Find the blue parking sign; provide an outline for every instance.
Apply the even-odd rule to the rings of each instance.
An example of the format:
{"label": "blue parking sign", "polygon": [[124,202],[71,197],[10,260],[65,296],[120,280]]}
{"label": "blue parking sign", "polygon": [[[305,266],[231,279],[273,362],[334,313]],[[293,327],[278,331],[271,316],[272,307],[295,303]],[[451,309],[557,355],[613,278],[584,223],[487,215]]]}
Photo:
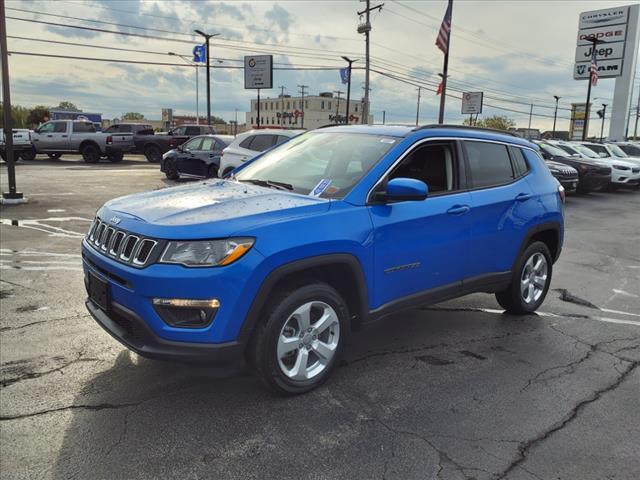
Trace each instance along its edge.
{"label": "blue parking sign", "polygon": [[341,80],[343,84],[347,84],[349,81],[349,68],[341,68],[340,71]]}
{"label": "blue parking sign", "polygon": [[205,63],[206,61],[206,45],[202,44],[203,45],[198,45],[194,46],[193,51],[193,62],[198,63]]}

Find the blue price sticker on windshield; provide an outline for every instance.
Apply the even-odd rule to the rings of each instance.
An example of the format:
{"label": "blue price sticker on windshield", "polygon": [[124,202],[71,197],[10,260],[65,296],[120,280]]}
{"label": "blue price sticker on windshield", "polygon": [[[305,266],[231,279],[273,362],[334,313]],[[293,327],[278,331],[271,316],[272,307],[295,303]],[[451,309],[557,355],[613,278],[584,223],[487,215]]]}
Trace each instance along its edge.
{"label": "blue price sticker on windshield", "polygon": [[331,183],[331,179],[322,179],[311,191],[309,195],[311,196],[318,197],[328,188]]}

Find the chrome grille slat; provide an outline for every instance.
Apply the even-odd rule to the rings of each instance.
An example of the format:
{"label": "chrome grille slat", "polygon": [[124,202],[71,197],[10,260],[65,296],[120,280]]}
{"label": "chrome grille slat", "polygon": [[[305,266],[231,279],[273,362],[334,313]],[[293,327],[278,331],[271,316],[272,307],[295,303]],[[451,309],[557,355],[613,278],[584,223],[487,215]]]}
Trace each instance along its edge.
{"label": "chrome grille slat", "polygon": [[122,263],[128,264],[140,268],[146,266],[153,255],[158,244],[158,241],[127,232],[109,224],[96,216],[85,238],[86,242],[103,255],[108,256]]}

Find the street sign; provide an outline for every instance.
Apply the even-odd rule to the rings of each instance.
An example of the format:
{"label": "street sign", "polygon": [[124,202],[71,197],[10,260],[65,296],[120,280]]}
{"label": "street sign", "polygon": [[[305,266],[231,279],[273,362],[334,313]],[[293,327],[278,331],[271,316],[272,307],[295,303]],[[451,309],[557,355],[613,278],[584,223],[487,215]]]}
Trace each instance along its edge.
{"label": "street sign", "polygon": [[585,127],[585,120],[586,112],[585,103],[572,103],[571,117],[569,137],[572,140],[582,140],[582,133]]}
{"label": "street sign", "polygon": [[[623,59],[617,59],[615,60],[608,60],[598,61],[598,78],[613,78],[622,75],[623,67]],[[590,62],[583,62],[574,64],[574,72],[573,76],[575,80],[588,79],[589,77],[589,70]]]}
{"label": "street sign", "polygon": [[478,114],[482,113],[483,99],[483,92],[464,92],[462,98],[462,114]]}
{"label": "street sign", "polygon": [[[624,54],[624,42],[616,42],[614,43],[608,43],[604,45],[596,45],[595,49],[597,61],[604,60],[621,59]],[[576,47],[575,62],[590,62],[591,60],[594,47],[591,45],[580,46]]]}
{"label": "street sign", "polygon": [[192,53],[193,53],[193,57],[192,61],[196,63],[206,63],[206,45],[202,44],[204,45],[198,45],[194,46]]}
{"label": "street sign", "polygon": [[346,67],[341,69],[340,70],[340,75],[342,84],[348,84],[349,80],[349,76],[350,76],[348,67]]}
{"label": "street sign", "polygon": [[273,55],[258,55],[256,56],[244,56],[244,69],[245,89],[269,89],[273,88]]}
{"label": "street sign", "polygon": [[592,43],[591,38],[595,38],[602,42],[616,42],[625,41],[626,37],[626,25],[614,25],[616,26],[590,28],[586,29],[580,29],[578,33],[577,45],[591,45]]}

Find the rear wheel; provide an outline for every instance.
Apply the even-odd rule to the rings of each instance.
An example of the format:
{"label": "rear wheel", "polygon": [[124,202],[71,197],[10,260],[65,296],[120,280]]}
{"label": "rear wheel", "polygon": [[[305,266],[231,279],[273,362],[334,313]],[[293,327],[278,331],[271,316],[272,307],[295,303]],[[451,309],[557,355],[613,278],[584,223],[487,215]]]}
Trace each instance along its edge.
{"label": "rear wheel", "polygon": [[155,145],[149,145],[145,147],[144,154],[148,161],[154,163],[159,163],[162,159],[162,153],[159,147]]}
{"label": "rear wheel", "polygon": [[172,180],[177,180],[180,178],[179,173],[175,164],[172,160],[168,159],[170,160],[166,160],[164,171],[165,171],[166,178]]}
{"label": "rear wheel", "polygon": [[61,158],[62,154],[60,153],[49,153],[47,154],[49,158],[49,159],[53,160],[57,160]]}
{"label": "rear wheel", "polygon": [[214,178],[218,177],[218,173],[219,167],[214,164],[213,164],[209,166],[207,170],[207,178]]}
{"label": "rear wheel", "polygon": [[338,363],[349,327],[349,315],[345,301],[335,289],[324,283],[316,282],[298,288],[284,289],[277,291],[265,309],[254,332],[248,348],[248,361],[263,382],[271,389],[282,394],[301,394],[316,388],[326,380]]}
{"label": "rear wheel", "polygon": [[89,144],[82,147],[81,152],[83,159],[87,163],[97,163],[100,161],[101,153],[97,146]]}
{"label": "rear wheel", "polygon": [[36,153],[35,149],[33,147],[28,149],[21,152],[19,157],[26,161],[32,161],[35,159]]}
{"label": "rear wheel", "polygon": [[525,250],[519,259],[513,271],[511,283],[506,290],[496,293],[496,300],[508,313],[523,314],[534,312],[543,302],[548,291],[552,275],[552,259],[548,247],[542,242],[537,241],[530,244]]}

